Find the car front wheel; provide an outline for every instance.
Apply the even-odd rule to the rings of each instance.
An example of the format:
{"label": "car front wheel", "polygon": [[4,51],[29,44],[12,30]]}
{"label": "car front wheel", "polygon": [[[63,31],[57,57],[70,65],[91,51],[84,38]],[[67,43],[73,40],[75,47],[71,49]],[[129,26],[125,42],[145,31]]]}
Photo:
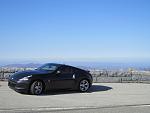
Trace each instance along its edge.
{"label": "car front wheel", "polygon": [[79,86],[79,91],[84,92],[85,92],[90,88],[90,84],[88,80],[84,79],[80,81]]}
{"label": "car front wheel", "polygon": [[31,85],[30,89],[30,93],[34,95],[40,95],[42,93],[43,89],[43,83],[40,81],[34,81]]}

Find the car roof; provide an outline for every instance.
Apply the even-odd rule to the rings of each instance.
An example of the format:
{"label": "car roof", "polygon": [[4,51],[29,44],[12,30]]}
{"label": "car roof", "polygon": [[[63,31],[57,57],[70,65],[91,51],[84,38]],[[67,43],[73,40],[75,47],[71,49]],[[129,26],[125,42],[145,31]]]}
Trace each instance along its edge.
{"label": "car roof", "polygon": [[46,63],[46,64],[59,66],[65,66],[75,68],[79,69],[78,68],[73,66],[64,64],[54,63]]}
{"label": "car roof", "polygon": [[52,63],[47,63],[45,64],[51,65],[62,66],[64,64]]}
{"label": "car roof", "polygon": [[59,67],[61,66],[65,66],[73,68],[80,70],[85,71],[84,69],[80,69],[80,68],[69,65],[56,63],[48,63],[46,64],[55,65]]}

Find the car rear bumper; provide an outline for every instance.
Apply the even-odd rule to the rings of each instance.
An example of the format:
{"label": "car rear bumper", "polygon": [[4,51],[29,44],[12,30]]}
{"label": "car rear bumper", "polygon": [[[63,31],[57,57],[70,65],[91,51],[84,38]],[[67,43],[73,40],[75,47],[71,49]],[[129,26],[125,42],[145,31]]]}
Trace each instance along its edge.
{"label": "car rear bumper", "polygon": [[8,82],[8,86],[12,89],[18,92],[23,93],[28,93],[29,89],[29,84],[24,82],[25,83],[19,83],[9,80]]}

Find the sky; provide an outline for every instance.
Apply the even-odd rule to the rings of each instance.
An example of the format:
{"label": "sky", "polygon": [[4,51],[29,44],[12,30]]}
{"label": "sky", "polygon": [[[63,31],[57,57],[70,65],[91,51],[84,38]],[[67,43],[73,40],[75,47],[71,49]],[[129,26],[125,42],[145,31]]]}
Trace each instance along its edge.
{"label": "sky", "polygon": [[150,60],[150,0],[0,0],[0,61],[17,60],[21,60],[26,59],[30,60],[37,59],[70,60],[77,60],[84,61],[82,60],[106,61],[109,59],[110,61],[125,60]]}

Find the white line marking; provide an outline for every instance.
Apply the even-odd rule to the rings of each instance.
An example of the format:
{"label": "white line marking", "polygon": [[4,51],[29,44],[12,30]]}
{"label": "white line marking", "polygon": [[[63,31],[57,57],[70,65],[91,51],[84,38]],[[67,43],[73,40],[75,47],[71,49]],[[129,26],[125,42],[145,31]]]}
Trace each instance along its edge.
{"label": "white line marking", "polygon": [[97,109],[108,108],[112,108],[127,107],[150,107],[150,104],[142,104],[140,105],[125,105],[111,106],[106,106],[100,107],[94,106],[80,107],[72,107],[60,108],[62,107],[56,108],[58,107],[54,108],[43,107],[39,108],[16,108],[4,109],[0,109],[0,111],[53,111],[68,110],[72,110],[87,109]]}

